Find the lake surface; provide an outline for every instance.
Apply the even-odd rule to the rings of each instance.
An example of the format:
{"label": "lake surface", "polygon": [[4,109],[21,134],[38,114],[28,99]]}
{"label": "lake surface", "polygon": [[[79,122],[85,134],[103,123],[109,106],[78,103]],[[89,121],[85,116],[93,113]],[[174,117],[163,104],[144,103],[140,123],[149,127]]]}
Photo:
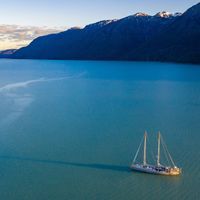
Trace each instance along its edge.
{"label": "lake surface", "polygon": [[[83,200],[95,199],[100,200],[125,200],[134,199],[153,200],[157,199],[196,200],[200,197],[199,185],[200,179],[200,65],[187,65],[167,63],[120,62],[55,61],[11,60],[0,60],[0,199],[5,200]],[[131,163],[145,130],[148,130],[150,143],[147,149],[156,152],[156,134],[160,130],[177,165],[183,169],[183,174],[179,177],[166,177],[130,172],[128,168]],[[149,162],[152,158],[147,154]],[[161,161],[165,162],[162,156]]]}

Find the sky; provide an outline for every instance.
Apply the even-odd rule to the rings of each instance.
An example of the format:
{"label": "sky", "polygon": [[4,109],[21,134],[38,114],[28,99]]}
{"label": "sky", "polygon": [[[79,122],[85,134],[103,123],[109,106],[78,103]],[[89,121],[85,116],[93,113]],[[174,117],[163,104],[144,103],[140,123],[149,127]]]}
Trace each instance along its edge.
{"label": "sky", "polygon": [[144,12],[148,14],[153,15],[160,11],[179,12],[183,12],[193,5],[198,3],[200,0],[0,0],[0,11],[1,15],[0,22],[0,50],[12,48],[19,48],[26,45],[38,36],[61,31],[74,26],[84,27],[85,25],[105,19],[118,19],[139,12]]}

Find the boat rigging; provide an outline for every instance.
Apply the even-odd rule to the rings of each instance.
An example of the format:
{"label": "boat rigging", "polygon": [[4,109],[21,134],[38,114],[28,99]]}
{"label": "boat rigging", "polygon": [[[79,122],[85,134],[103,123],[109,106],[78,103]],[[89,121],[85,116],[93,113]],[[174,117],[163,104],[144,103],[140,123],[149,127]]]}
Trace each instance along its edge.
{"label": "boat rigging", "polygon": [[[147,162],[147,153],[146,155],[147,149],[147,133],[145,130],[144,136],[138,148],[133,161],[130,167],[131,169],[132,170],[147,173],[161,175],[166,175],[173,176],[180,175],[181,173],[181,169],[176,166],[172,158],[164,141],[160,132],[158,133],[157,154],[156,164],[155,165],[149,164]],[[171,165],[167,166],[165,166],[160,163],[160,159],[161,145],[162,145],[167,160],[171,162]],[[143,161],[142,163],[138,163],[136,160],[138,156],[141,147],[143,143]]]}

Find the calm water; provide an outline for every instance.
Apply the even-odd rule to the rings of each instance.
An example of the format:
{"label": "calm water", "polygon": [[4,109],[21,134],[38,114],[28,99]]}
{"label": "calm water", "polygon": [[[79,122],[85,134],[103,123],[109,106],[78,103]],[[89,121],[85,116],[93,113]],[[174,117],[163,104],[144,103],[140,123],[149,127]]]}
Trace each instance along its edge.
{"label": "calm water", "polygon": [[[200,66],[173,64],[125,62],[98,62],[64,61],[0,60],[0,199],[5,200],[72,200],[87,200],[91,199],[104,200],[122,200],[136,199],[151,200],[158,199],[195,200],[199,199],[200,167],[200,152],[199,148],[200,140]],[[129,172],[128,168],[136,151],[144,131],[148,130],[152,151],[155,151],[153,140],[159,130],[163,133],[163,137],[178,166],[183,167],[183,174],[179,177],[166,177]]]}

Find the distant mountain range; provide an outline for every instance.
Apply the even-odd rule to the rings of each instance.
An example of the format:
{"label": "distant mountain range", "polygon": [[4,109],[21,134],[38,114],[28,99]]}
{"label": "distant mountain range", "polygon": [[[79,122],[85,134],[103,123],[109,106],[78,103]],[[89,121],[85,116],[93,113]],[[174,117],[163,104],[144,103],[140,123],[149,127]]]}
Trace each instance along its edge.
{"label": "distant mountain range", "polygon": [[180,13],[171,14],[167,12],[161,12],[153,16],[148,15],[144,13],[139,13],[117,20],[107,20],[88,25],[84,28],[72,28],[63,32],[40,37],[36,39],[29,45],[14,52],[11,57],[19,59],[53,59],[86,60],[123,60],[146,61],[158,61],[192,63],[200,63],[200,2],[198,4],[192,7],[182,14]]}
{"label": "distant mountain range", "polygon": [[16,49],[10,49],[6,50],[0,51],[0,58],[8,58],[12,56],[16,51]]}

